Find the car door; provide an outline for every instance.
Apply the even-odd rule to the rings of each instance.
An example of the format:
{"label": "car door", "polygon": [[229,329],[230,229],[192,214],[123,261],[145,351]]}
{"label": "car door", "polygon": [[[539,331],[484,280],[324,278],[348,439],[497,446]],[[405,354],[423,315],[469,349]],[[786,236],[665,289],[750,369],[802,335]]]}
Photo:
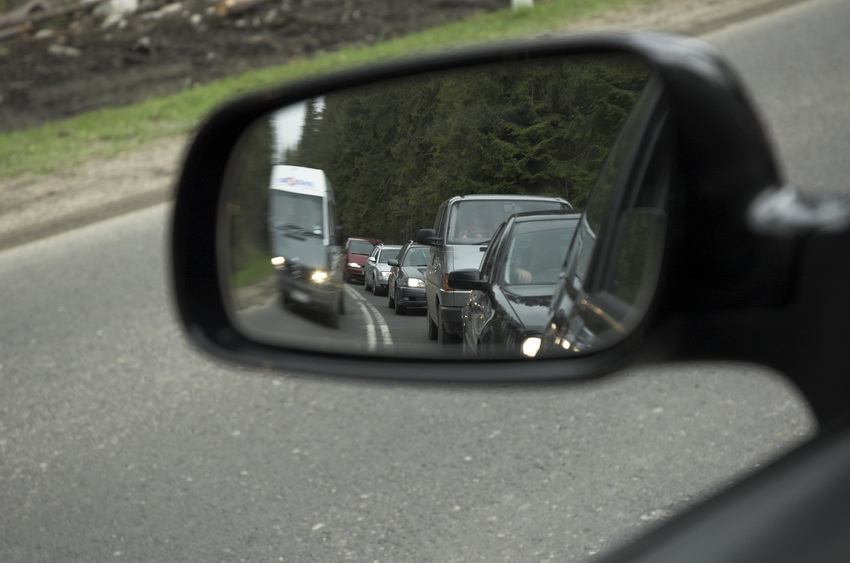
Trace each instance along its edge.
{"label": "car door", "polygon": [[498,226],[485,252],[479,269],[481,280],[489,283],[489,290],[472,290],[465,307],[464,322],[469,324],[468,336],[470,352],[477,353],[484,353],[483,348],[494,346],[494,336],[491,322],[494,317],[494,301],[492,293],[494,289],[493,284],[497,278],[497,274],[502,257],[503,242],[506,234],[510,229],[509,225],[513,223],[510,219]]}

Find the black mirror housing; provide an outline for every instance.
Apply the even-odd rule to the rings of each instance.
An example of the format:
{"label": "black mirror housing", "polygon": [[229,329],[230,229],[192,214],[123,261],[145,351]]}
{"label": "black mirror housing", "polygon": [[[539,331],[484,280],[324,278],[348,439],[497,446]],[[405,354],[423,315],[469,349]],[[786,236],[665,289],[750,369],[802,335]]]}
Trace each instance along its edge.
{"label": "black mirror housing", "polygon": [[[762,363],[790,375],[806,394],[809,374],[792,353],[776,354],[776,344],[783,334],[808,334],[808,352],[835,357],[833,373],[816,377],[820,381],[832,377],[835,384],[820,387],[819,396],[806,395],[827,419],[850,395],[850,353],[833,348],[828,339],[816,338],[832,328],[837,335],[850,315],[850,303],[830,302],[831,321],[814,326],[804,313],[827,279],[835,275],[804,274],[800,267],[811,262],[822,266],[821,248],[850,254],[847,209],[835,208],[836,213],[786,214],[773,204],[781,198],[787,203],[782,209],[806,210],[822,204],[802,201],[786,189],[767,135],[740,82],[711,46],[692,38],[658,33],[625,33],[537,41],[460,51],[340,73],[249,96],[223,107],[198,128],[178,181],[172,225],[171,258],[173,289],[179,316],[191,340],[207,353],[240,364],[325,374],[397,379],[400,373],[413,380],[468,382],[561,381],[601,376],[633,363],[664,360],[724,359]],[[619,343],[587,355],[523,362],[521,371],[516,361],[465,361],[458,359],[373,358],[346,353],[319,354],[292,347],[271,345],[245,335],[232,321],[221,280],[226,279],[217,235],[222,219],[221,187],[229,157],[240,136],[252,122],[279,108],[348,88],[444,69],[460,69],[507,61],[608,54],[637,56],[653,68],[663,87],[663,102],[669,114],[673,171],[659,283],[638,326]],[[441,244],[433,229],[420,229],[414,238],[421,244]]]}
{"label": "black mirror housing", "polygon": [[487,291],[489,288],[489,283],[482,279],[481,272],[476,269],[464,269],[452,271],[448,275],[448,285],[456,289],[467,290],[476,290]]}
{"label": "black mirror housing", "polygon": [[419,229],[416,234],[415,241],[419,244],[432,245],[436,245],[438,246],[442,244],[442,239],[438,238],[434,229]]}

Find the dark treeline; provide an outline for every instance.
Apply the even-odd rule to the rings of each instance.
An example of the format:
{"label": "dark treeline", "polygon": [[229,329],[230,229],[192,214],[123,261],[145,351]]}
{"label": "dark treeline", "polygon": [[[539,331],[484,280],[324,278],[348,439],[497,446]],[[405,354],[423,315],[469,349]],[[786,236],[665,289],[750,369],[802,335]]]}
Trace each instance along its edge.
{"label": "dark treeline", "polygon": [[344,91],[307,104],[303,133],[298,144],[286,150],[279,162],[324,170],[334,185],[341,222],[348,235],[374,237],[397,243],[411,239],[418,228],[431,227],[437,207],[444,200],[455,195],[479,193],[535,194],[563,197],[577,208],[582,208],[608,150],[648,76],[647,68],[626,55],[512,62],[469,70],[451,71]]}

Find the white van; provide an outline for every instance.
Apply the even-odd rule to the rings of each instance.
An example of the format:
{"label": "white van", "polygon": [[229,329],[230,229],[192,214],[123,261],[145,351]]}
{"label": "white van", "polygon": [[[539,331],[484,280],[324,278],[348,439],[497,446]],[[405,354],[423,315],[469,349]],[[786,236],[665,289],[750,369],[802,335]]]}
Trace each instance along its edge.
{"label": "white van", "polygon": [[339,315],[345,313],[340,239],[342,234],[338,222],[333,189],[323,170],[287,165],[274,165],[271,176],[268,224],[273,255],[272,262],[277,272],[277,280],[283,306],[289,307],[295,304],[311,309],[319,309],[326,324],[334,329],[339,327]]}
{"label": "white van", "polygon": [[429,261],[426,271],[427,332],[429,339],[444,342],[458,340],[461,333],[461,309],[468,299],[469,290],[456,290],[447,284],[447,275],[454,270],[478,267],[492,235],[500,224],[513,214],[530,211],[559,210],[569,210],[573,207],[562,198],[540,196],[500,194],[496,195],[475,194],[453,197],[443,202],[438,209],[433,229],[420,229],[416,236],[416,243],[431,245]]}

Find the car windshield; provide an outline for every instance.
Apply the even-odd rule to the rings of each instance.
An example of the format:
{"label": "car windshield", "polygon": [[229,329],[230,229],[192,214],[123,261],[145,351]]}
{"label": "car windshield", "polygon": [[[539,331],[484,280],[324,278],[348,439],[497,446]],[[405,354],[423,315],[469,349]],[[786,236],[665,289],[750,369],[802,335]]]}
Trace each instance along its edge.
{"label": "car windshield", "polygon": [[416,248],[412,248],[408,250],[403,259],[402,266],[426,266],[428,261],[429,249],[425,247],[418,247]]}
{"label": "car windshield", "polygon": [[390,249],[389,247],[388,249],[384,249],[379,253],[377,262],[382,263],[387,263],[388,260],[396,258],[400,249],[396,248]]}
{"label": "car windshield", "polygon": [[522,212],[567,209],[568,207],[565,203],[555,200],[518,200],[514,198],[509,200],[467,200],[456,203],[451,215],[447,244],[480,244],[489,240],[497,227],[511,215]]}
{"label": "car windshield", "polygon": [[369,255],[374,247],[374,245],[368,241],[358,240],[352,240],[350,244],[349,249],[350,253],[354,254],[363,255]]}
{"label": "car windshield", "polygon": [[289,236],[310,235],[323,235],[322,197],[279,190],[271,190],[271,203],[272,226],[281,231],[288,231]]}

